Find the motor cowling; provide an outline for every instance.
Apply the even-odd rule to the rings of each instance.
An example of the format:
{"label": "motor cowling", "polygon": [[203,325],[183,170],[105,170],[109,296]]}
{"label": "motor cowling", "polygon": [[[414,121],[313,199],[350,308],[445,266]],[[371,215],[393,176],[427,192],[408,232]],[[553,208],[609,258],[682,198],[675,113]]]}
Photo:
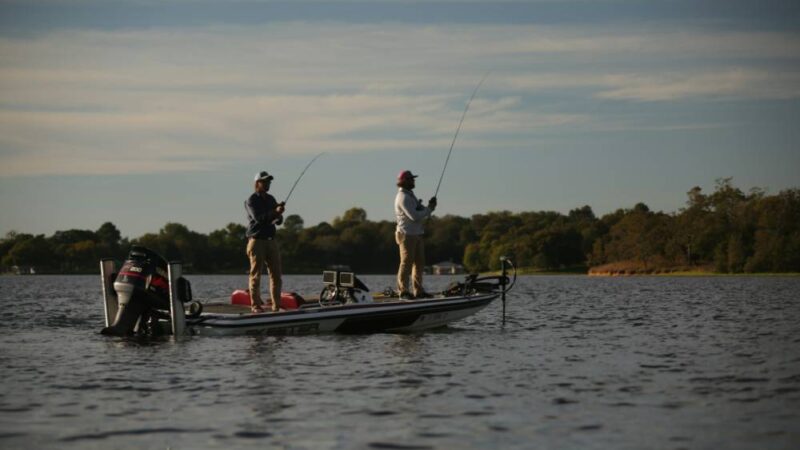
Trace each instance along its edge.
{"label": "motor cowling", "polygon": [[[118,311],[113,324],[103,329],[101,334],[118,335],[129,335],[135,332],[138,325],[153,317],[162,317],[170,311],[170,290],[166,260],[154,251],[140,246],[133,246],[117,275],[113,285],[118,301]],[[182,277],[177,280],[178,284],[178,296],[182,303],[191,301],[191,287],[189,281]]]}

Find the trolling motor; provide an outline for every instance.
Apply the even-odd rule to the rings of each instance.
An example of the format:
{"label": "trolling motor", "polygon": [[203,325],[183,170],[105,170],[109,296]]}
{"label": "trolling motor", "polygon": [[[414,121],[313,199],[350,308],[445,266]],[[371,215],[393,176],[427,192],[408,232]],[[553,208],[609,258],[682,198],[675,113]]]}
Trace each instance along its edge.
{"label": "trolling motor", "polygon": [[[510,259],[506,257],[501,257],[501,275],[495,275],[479,276],[479,274],[470,274],[465,277],[464,281],[451,283],[443,293],[446,296],[463,296],[486,293],[494,293],[498,292],[504,294],[512,288],[516,281],[516,269]],[[508,272],[509,267],[513,270],[513,277],[509,279]]]}
{"label": "trolling motor", "polygon": [[[503,308],[503,323],[505,325],[506,293],[512,289],[517,279],[516,269],[512,261],[507,256],[500,256],[501,268],[501,275],[496,275],[480,276],[476,274],[467,275],[464,281],[451,283],[443,292],[443,296],[466,296],[478,294],[496,293],[500,292]],[[510,279],[508,269],[512,269],[512,276]]]}
{"label": "trolling motor", "polygon": [[[506,293],[512,288],[516,281],[516,269],[515,267],[509,258],[505,256],[501,256],[500,259],[502,270],[502,276],[500,285],[501,287],[502,313],[502,323],[504,327],[506,320]],[[511,284],[507,286],[509,280],[507,274],[507,266],[510,266],[513,270],[513,279],[511,280]]]}
{"label": "trolling motor", "polygon": [[[137,333],[146,334],[162,334],[158,323],[160,319],[169,319],[173,324],[173,333],[178,315],[184,320],[183,303],[192,301],[191,284],[180,275],[180,264],[168,264],[166,260],[155,252],[141,246],[133,246],[118,273],[109,276],[102,272],[104,282],[104,295],[106,299],[106,327],[101,330],[101,334],[108,335],[125,336]],[[106,271],[105,260],[101,264],[101,272]],[[114,306],[116,306],[115,318],[111,321]],[[113,293],[108,287],[113,280]],[[176,303],[181,310],[176,312]],[[110,297],[116,297],[116,303]]]}

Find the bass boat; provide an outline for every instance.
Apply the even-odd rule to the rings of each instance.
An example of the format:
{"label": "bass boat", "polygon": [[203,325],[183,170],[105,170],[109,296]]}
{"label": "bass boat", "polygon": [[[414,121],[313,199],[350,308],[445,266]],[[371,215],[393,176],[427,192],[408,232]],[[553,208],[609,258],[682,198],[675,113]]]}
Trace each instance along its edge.
{"label": "bass boat", "polygon": [[[374,295],[353,272],[323,271],[323,289],[317,298],[305,299],[295,293],[284,293],[280,302],[281,309],[276,312],[252,313],[249,308],[249,295],[243,291],[235,291],[229,303],[205,303],[193,300],[190,281],[183,277],[180,262],[169,262],[148,248],[134,246],[118,272],[112,259],[105,259],[100,262],[106,325],[101,334],[117,336],[144,335],[240,335],[247,334],[270,335],[291,335],[321,333],[417,332],[444,326],[478,312],[498,297],[502,298],[505,316],[505,295],[516,282],[516,271],[510,259],[501,258],[502,274],[489,276],[469,275],[461,282],[452,283],[446,290],[427,298],[405,299],[390,291]],[[514,276],[509,277],[509,268]]]}

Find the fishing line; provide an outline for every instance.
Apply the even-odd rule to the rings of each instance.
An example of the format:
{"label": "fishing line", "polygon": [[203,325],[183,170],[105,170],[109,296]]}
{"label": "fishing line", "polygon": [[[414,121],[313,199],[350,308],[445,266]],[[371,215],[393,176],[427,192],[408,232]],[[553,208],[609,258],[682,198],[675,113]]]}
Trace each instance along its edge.
{"label": "fishing line", "polygon": [[477,85],[465,107],[449,149],[443,169],[435,191],[434,197],[436,197],[438,193],[445,171],[447,166],[458,135],[468,110],[471,103],[478,91],[480,87],[488,76],[490,72],[487,72]]}

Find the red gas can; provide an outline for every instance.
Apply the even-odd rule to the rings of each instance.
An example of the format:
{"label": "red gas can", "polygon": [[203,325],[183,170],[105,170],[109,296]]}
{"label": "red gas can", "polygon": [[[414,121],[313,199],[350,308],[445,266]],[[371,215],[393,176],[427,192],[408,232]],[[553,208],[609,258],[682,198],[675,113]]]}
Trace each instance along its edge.
{"label": "red gas can", "polygon": [[251,303],[249,293],[249,291],[245,290],[235,290],[231,296],[231,304],[236,305],[240,305],[249,306]]}
{"label": "red gas can", "polygon": [[[304,299],[299,294],[292,292],[281,292],[280,307],[286,310],[292,310],[297,309],[305,303]],[[235,305],[250,306],[251,302],[249,292],[248,290],[235,290],[231,295],[231,304]]]}
{"label": "red gas can", "polygon": [[305,303],[304,299],[299,295],[293,292],[282,292],[280,304],[282,309],[291,310],[297,309]]}

